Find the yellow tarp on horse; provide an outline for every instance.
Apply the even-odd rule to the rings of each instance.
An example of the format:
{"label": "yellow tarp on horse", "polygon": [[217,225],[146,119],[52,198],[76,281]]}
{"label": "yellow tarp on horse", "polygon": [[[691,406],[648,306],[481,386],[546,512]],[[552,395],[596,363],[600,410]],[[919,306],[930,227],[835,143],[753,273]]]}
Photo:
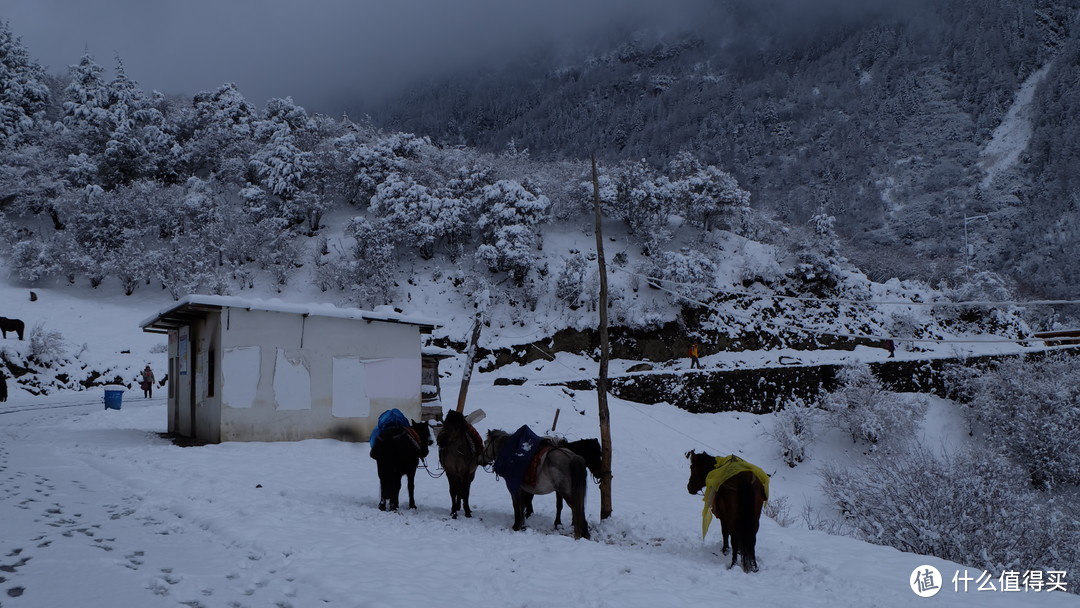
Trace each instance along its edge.
{"label": "yellow tarp on horse", "polygon": [[734,455],[730,455],[726,457],[716,457],[716,464],[714,468],[706,477],[702,529],[702,535],[704,539],[713,518],[711,506],[714,497],[719,487],[731,478],[740,473],[750,470],[763,484],[766,501],[769,494],[769,476],[760,468]]}

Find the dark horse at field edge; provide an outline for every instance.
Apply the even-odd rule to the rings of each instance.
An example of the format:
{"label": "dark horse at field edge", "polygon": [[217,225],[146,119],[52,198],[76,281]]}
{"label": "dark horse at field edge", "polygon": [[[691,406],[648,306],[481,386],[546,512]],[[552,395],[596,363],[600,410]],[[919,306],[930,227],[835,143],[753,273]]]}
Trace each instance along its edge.
{"label": "dark horse at field edge", "polygon": [[[756,539],[762,507],[767,498],[767,487],[752,470],[742,470],[719,484],[708,507],[716,518],[720,520],[723,538],[722,552],[726,555],[729,548],[729,537],[732,559],[728,568],[735,566],[740,555],[744,572],[757,572],[756,551]],[[713,470],[719,468],[717,457],[704,453],[697,453],[692,450],[685,455],[690,460],[690,475],[686,490],[691,494],[699,494],[706,486],[706,478]],[[729,457],[741,463],[748,464],[734,456]]]}
{"label": "dark horse at field edge", "polygon": [[419,462],[428,455],[431,442],[429,426],[424,422],[410,421],[411,426],[394,426],[381,431],[377,441],[370,454],[376,460],[380,486],[380,495],[379,510],[398,511],[402,476],[406,476],[410,510],[416,508],[414,496],[414,479]]}
{"label": "dark horse at field edge", "polygon": [[[541,456],[542,460],[537,469],[535,480],[524,480],[516,491],[510,489],[514,511],[514,519],[513,530],[518,531],[525,528],[525,512],[526,496],[548,494],[554,492],[571,507],[574,539],[589,538],[589,530],[585,515],[585,501],[588,481],[585,460],[566,447],[552,447]],[[498,459],[503,456],[503,447],[510,435],[502,430],[493,429],[488,431],[480,461],[481,465],[495,464]]]}
{"label": "dark horse at field edge", "polygon": [[25,325],[22,320],[3,317],[0,317],[0,333],[5,340],[7,332],[15,332],[19,340],[24,340],[24,335]]}
{"label": "dark horse at field edge", "polygon": [[472,517],[469,499],[471,484],[473,482],[483,446],[482,439],[461,413],[451,409],[446,415],[442,426],[437,435],[436,442],[438,446],[440,464],[447,477],[452,504],[451,517],[456,519],[459,511],[463,508],[465,517]]}

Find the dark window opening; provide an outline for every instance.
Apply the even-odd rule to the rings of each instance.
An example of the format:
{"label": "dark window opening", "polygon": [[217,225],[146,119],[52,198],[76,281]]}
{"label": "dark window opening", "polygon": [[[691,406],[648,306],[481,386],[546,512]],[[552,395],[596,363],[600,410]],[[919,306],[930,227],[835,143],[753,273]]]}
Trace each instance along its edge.
{"label": "dark window opening", "polygon": [[212,398],[215,394],[216,378],[216,367],[215,363],[216,359],[216,350],[210,348],[208,355],[208,381],[207,396]]}

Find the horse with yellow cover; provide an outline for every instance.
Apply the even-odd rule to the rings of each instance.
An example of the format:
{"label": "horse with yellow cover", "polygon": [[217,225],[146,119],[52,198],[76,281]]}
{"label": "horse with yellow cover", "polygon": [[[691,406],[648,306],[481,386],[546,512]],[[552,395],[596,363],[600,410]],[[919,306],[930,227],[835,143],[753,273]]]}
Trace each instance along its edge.
{"label": "horse with yellow cover", "polygon": [[685,455],[690,461],[691,472],[687,487],[689,493],[696,494],[705,489],[702,528],[702,537],[706,536],[713,514],[721,522],[723,541],[722,552],[726,555],[730,546],[732,553],[730,568],[734,566],[741,554],[743,568],[745,572],[758,571],[755,548],[761,510],[768,496],[769,476],[760,468],[734,455],[715,457],[705,453],[697,453],[692,450]]}

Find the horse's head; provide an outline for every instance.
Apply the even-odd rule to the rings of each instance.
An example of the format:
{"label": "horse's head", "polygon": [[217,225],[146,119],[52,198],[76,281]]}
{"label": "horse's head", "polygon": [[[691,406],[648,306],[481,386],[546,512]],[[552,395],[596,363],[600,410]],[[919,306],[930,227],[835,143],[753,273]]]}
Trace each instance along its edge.
{"label": "horse's head", "polygon": [[503,443],[508,436],[507,432],[496,429],[490,429],[487,433],[482,452],[479,457],[479,464],[482,466],[487,466],[494,462]]}
{"label": "horse's head", "polygon": [[444,428],[464,428],[468,424],[463,414],[455,409],[451,409],[446,414],[443,423]]}
{"label": "horse's head", "polygon": [[599,479],[603,479],[602,448],[598,439],[594,438],[590,438],[576,441],[571,443],[571,449],[584,458],[587,467],[594,478]]}
{"label": "horse's head", "polygon": [[704,488],[706,481],[706,475],[715,468],[716,462],[715,457],[703,452],[699,454],[692,450],[684,454],[690,462],[690,477],[687,485],[687,489],[690,494],[697,494]]}

